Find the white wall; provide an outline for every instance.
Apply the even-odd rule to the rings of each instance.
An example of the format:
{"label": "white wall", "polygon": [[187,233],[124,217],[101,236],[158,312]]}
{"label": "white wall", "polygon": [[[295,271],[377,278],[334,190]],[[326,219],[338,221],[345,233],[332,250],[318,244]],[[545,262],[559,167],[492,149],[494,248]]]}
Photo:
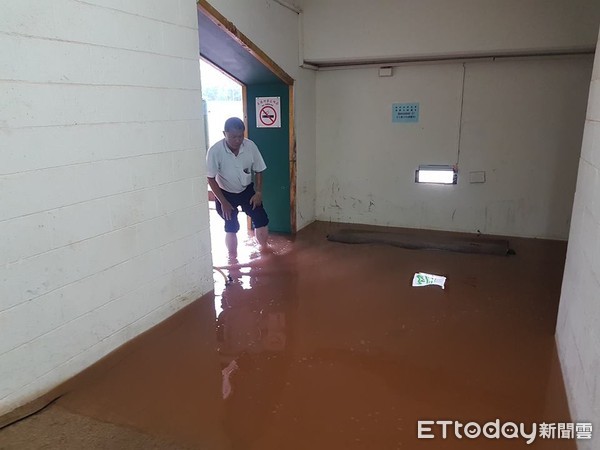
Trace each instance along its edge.
{"label": "white wall", "polygon": [[0,4],[0,91],[0,204],[0,415],[40,395],[213,288],[205,181],[203,124],[199,75],[196,3],[192,0],[169,1],[59,0],[38,2],[2,0]]}
{"label": "white wall", "polygon": [[299,67],[299,32],[298,14],[270,0],[246,0],[242,2],[233,0],[214,0],[210,3],[295,80],[294,89],[296,137],[297,143],[297,226],[299,230],[312,222],[315,217],[315,173],[316,161],[315,138],[315,73]]}
{"label": "white wall", "polygon": [[460,55],[497,52],[523,52],[591,48],[595,45],[598,26],[600,22],[600,2],[593,0],[408,0],[304,0],[303,5],[304,12],[305,60],[314,62],[396,58],[438,55]]}
{"label": "white wall", "polygon": [[596,54],[585,127],[573,213],[560,305],[556,334],[557,343],[573,421],[593,422],[594,426],[593,442],[579,441],[579,450],[591,450],[600,447],[600,434],[598,428],[600,421],[600,331],[598,327],[600,319],[600,58],[600,49]]}
{"label": "white wall", "polygon": [[[567,239],[592,61],[590,56],[560,59],[522,60],[470,63],[465,65],[463,113],[461,118],[463,64],[409,65],[395,68],[393,77],[379,78],[377,68],[320,71],[317,78],[317,214],[318,220],[471,232]],[[414,181],[414,173],[419,164],[455,164],[458,159],[460,134],[459,180],[456,186],[417,185]],[[416,124],[396,124],[391,121],[392,103],[420,102],[420,121]],[[485,184],[469,184],[470,171],[486,171]]]}

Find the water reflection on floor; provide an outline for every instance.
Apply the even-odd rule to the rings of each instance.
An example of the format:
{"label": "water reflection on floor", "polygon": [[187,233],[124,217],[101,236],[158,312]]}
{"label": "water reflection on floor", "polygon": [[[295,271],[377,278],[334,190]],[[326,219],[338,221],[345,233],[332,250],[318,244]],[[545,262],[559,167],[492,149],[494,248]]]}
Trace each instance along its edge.
{"label": "water reflection on floor", "polygon": [[[251,257],[227,270],[233,281],[227,286],[217,283],[218,339],[222,369],[234,361],[235,370],[225,379],[232,389],[227,391],[225,425],[233,449],[421,449],[516,449],[520,448],[563,449],[575,448],[572,440],[537,440],[528,446],[524,438],[510,439],[459,439],[451,431],[444,441],[439,427],[433,429],[437,439],[417,440],[418,420],[448,420],[484,424],[491,421],[526,423],[529,432],[533,422],[565,423],[569,417],[553,336],[565,248],[563,243],[515,239],[510,241],[518,255],[507,257],[407,250],[382,246],[358,246],[330,243],[324,237],[338,225],[314,224],[293,243],[281,237],[272,238],[275,255],[269,260]],[[420,271],[448,276],[446,290],[436,287],[414,288],[409,284],[413,274]]]}
{"label": "water reflection on floor", "polygon": [[[314,223],[294,237],[272,236],[273,255],[261,256],[247,237],[236,262],[229,265],[225,254],[215,254],[214,261],[225,273],[215,272],[215,293],[199,300],[82,376],[56,404],[70,411],[173,439],[192,448],[260,450],[351,449],[573,449],[574,440],[537,440],[530,446],[522,439],[457,439],[452,432],[443,440],[439,428],[434,439],[417,440],[417,420],[449,420],[482,424],[498,419],[503,422],[569,422],[569,415],[553,337],[566,244],[537,240],[511,239],[516,256],[505,257],[403,249],[380,245],[347,245],[326,241],[326,235],[341,225]],[[446,287],[410,287],[414,272],[425,272],[447,276]],[[211,231],[215,249],[224,248],[219,228]]]}

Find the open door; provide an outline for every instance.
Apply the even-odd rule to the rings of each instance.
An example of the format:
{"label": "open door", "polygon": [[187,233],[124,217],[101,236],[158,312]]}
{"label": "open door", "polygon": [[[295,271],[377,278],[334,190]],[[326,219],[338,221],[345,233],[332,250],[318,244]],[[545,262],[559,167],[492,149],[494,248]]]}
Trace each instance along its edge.
{"label": "open door", "polygon": [[[281,83],[246,85],[246,94],[248,117],[248,137],[257,144],[268,168],[264,176],[263,196],[264,204],[270,219],[269,228],[273,232],[291,233],[290,202],[290,173],[289,140],[290,133],[289,126],[289,91],[288,86],[281,82]],[[280,127],[273,128],[269,127],[259,127],[257,122],[256,99],[265,97],[276,97],[280,99]]]}

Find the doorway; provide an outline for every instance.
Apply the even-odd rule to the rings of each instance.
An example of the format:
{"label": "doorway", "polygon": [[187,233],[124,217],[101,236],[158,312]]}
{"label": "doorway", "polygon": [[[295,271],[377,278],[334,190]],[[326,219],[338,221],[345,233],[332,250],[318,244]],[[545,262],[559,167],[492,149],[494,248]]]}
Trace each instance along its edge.
{"label": "doorway", "polygon": [[[243,100],[246,106],[246,113],[243,118],[246,124],[248,137],[258,145],[267,166],[264,179],[263,192],[263,200],[270,219],[269,228],[271,232],[296,233],[295,186],[296,168],[294,128],[293,117],[293,79],[205,0],[199,0],[198,5],[198,15],[200,50],[200,56],[241,84]],[[256,101],[265,97],[275,97],[279,99],[280,107],[280,126],[265,128],[256,122]]]}
{"label": "doorway", "polygon": [[202,96],[206,121],[206,142],[208,148],[223,138],[223,126],[225,121],[230,117],[238,117],[245,121],[243,94],[244,86],[238,82],[207,62],[201,58],[200,61],[200,66],[202,90]]}
{"label": "doorway", "polygon": [[[231,117],[238,117],[246,122],[245,115],[244,93],[245,87],[240,83],[204,59],[200,58],[200,67],[203,107],[205,119],[205,143],[207,149],[222,140],[225,121]],[[219,265],[224,264],[227,260],[228,253],[225,245],[223,223],[217,212],[216,205],[216,198],[207,182],[209,214],[209,220],[211,232],[211,244],[213,259]],[[240,253],[246,257],[245,253],[252,251],[252,235],[249,221],[246,227],[243,222],[238,235],[240,242]]]}

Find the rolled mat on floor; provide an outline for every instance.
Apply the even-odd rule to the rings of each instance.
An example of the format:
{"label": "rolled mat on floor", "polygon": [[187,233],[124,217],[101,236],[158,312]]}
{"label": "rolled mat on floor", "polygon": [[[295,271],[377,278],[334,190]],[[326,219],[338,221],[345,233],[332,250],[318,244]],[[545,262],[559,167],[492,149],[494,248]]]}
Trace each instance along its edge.
{"label": "rolled mat on floor", "polygon": [[415,235],[390,232],[383,232],[347,229],[338,231],[331,234],[327,235],[327,239],[334,242],[353,244],[385,244],[410,249],[432,249],[466,253],[506,255],[514,254],[514,251],[510,249],[508,240],[477,237],[471,239],[463,237]]}

